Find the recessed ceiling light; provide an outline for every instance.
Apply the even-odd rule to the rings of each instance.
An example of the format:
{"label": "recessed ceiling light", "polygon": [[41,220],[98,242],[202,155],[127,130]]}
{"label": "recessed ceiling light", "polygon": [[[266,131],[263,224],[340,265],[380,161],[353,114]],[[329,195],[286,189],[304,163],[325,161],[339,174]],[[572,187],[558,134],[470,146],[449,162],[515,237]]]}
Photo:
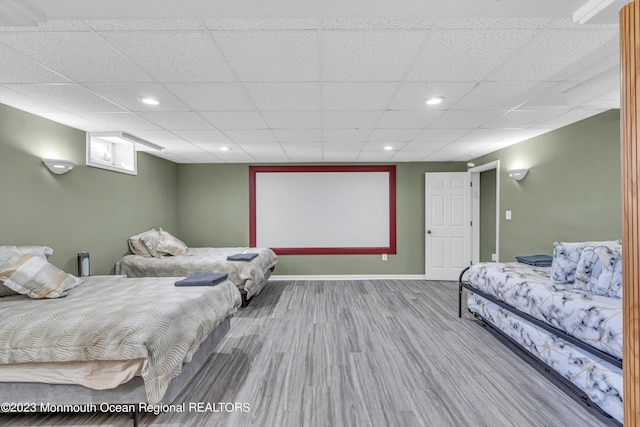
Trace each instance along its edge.
{"label": "recessed ceiling light", "polygon": [[393,147],[391,146],[385,146],[383,149],[387,151],[389,151],[393,150]]}
{"label": "recessed ceiling light", "polygon": [[426,105],[436,105],[442,103],[444,99],[443,97],[434,97],[430,98],[425,101]]}
{"label": "recessed ceiling light", "polygon": [[225,146],[223,146],[218,150],[223,151],[230,151],[230,148]]}
{"label": "recessed ceiling light", "polygon": [[159,105],[159,101],[153,98],[149,97],[143,97],[145,98],[141,98],[141,102],[142,102],[148,105],[155,106]]}

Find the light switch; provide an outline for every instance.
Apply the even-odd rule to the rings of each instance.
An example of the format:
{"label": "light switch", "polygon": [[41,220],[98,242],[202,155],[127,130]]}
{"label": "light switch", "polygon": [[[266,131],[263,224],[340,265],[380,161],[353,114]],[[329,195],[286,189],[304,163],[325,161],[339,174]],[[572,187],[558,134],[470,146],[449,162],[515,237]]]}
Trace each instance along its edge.
{"label": "light switch", "polygon": [[382,254],[382,261],[387,261],[387,254]]}
{"label": "light switch", "polygon": [[505,216],[506,220],[511,220],[512,216],[512,212],[509,210],[507,210]]}

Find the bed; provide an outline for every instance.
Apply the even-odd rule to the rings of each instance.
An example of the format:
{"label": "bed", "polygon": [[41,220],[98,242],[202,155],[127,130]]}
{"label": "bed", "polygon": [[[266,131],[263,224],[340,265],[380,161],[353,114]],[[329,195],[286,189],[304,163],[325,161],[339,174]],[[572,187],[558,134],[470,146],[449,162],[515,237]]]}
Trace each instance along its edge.
{"label": "bed", "polygon": [[[275,253],[269,248],[230,247],[224,248],[196,248],[190,247],[188,250],[191,255],[184,255],[157,257],[147,257],[139,255],[127,255],[117,262],[114,273],[131,277],[150,277],[187,276],[197,272],[224,272],[229,274],[229,279],[237,286],[241,293],[243,307],[253,295],[258,295],[268,280],[278,261]],[[241,253],[258,253],[257,257],[249,261],[227,261],[228,256]]]}
{"label": "bed", "polygon": [[173,283],[180,278],[120,278],[113,276],[82,277],[83,283],[72,289],[61,299],[31,299],[24,295],[5,296],[0,301],[0,401],[38,405],[37,409],[46,409],[46,405],[97,404],[111,403],[160,405],[172,402],[214,351],[217,343],[229,329],[229,319],[237,310],[241,303],[240,293],[234,284],[227,280],[213,286],[176,287]]}
{"label": "bed", "polygon": [[[467,306],[471,313],[511,347],[525,351],[525,359],[551,377],[553,381],[572,393],[578,400],[622,423],[623,416],[622,391],[622,299],[595,294],[575,288],[574,283],[556,283],[551,280],[552,267],[535,267],[517,263],[480,263],[467,268],[460,275],[458,313],[461,317],[463,288],[468,289]],[[468,280],[464,282],[463,277],[468,270]]]}

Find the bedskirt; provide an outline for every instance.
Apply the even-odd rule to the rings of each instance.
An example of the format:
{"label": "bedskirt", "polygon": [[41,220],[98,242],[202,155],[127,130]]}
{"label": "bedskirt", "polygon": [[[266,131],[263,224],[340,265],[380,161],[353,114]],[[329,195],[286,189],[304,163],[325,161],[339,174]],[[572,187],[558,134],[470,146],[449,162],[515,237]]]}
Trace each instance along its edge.
{"label": "bedskirt", "polygon": [[623,405],[622,401],[623,385],[623,378],[621,369],[573,345],[551,333],[531,323],[472,292],[468,292],[467,303],[469,311],[476,313],[519,344],[527,351],[553,369],[585,393],[589,399],[618,421],[623,422]]}

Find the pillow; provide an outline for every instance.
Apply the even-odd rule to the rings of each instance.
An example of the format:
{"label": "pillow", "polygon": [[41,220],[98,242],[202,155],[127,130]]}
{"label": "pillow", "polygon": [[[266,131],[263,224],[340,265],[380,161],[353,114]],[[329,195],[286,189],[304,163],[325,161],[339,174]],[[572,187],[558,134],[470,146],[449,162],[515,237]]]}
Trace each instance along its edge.
{"label": "pillow", "polygon": [[75,277],[60,270],[56,267],[45,260],[30,254],[21,257],[17,263],[7,268],[0,272],[0,276],[4,281],[4,285],[18,293],[23,294],[36,299],[49,298],[58,298],[64,296],[67,291],[81,284],[83,281]]}
{"label": "pillow", "polygon": [[150,238],[159,233],[154,229],[149,230],[130,237],[128,240],[129,246],[132,253],[138,255],[146,257],[151,257],[153,256],[144,241],[145,237]]}
{"label": "pillow", "polygon": [[[53,254],[52,248],[45,246],[25,246],[3,245],[0,248],[0,271],[4,270],[17,262],[21,256],[28,254],[34,255],[46,260],[49,257]],[[19,293],[3,285],[3,280],[0,276],[0,297],[16,295]]]}
{"label": "pillow", "polygon": [[597,295],[619,298],[622,298],[622,245],[618,245],[613,248],[602,246],[588,246],[583,250],[576,269],[575,281],[574,285],[575,289],[587,291]]}
{"label": "pillow", "polygon": [[156,249],[159,254],[164,255],[170,255],[174,256],[179,255],[192,255],[188,252],[188,248],[185,243],[161,228],[160,233],[162,240],[158,245]]}
{"label": "pillow", "polygon": [[582,252],[585,247],[590,246],[604,246],[613,248],[620,243],[614,241],[598,241],[593,242],[554,242],[554,250],[552,263],[551,276],[552,282],[560,284],[567,283],[574,283],[576,268]]}
{"label": "pillow", "polygon": [[44,259],[48,259],[53,253],[53,249],[47,246],[24,246],[6,245],[2,245],[0,248],[0,265],[10,260],[16,255],[21,255],[32,254]]}

